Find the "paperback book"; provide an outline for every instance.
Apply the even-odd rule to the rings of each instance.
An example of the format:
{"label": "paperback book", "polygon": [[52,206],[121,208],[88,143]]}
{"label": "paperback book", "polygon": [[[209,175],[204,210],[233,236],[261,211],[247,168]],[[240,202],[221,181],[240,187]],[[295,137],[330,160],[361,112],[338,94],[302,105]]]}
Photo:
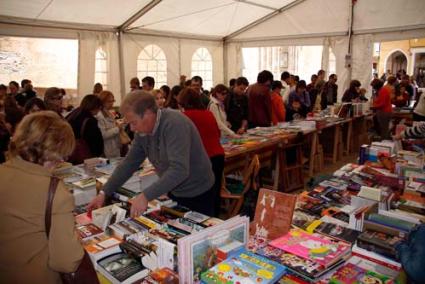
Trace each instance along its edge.
{"label": "paperback book", "polygon": [[99,272],[103,274],[106,278],[114,284],[130,284],[136,281],[145,277],[149,275],[149,270],[144,267],[141,262],[130,256],[124,253],[116,253],[101,259],[98,262],[98,268]]}
{"label": "paperback book", "polygon": [[332,284],[349,284],[372,283],[385,283],[387,284],[394,283],[390,277],[371,271],[366,270],[351,263],[347,263],[333,274],[329,283]]}
{"label": "paperback book", "polygon": [[248,251],[244,250],[239,253],[232,256],[202,274],[200,279],[207,284],[214,284],[221,283],[225,284],[240,283],[257,283],[262,284],[271,283],[275,283],[282,277],[286,270],[284,266],[278,263]]}
{"label": "paperback book", "polygon": [[328,267],[339,261],[343,257],[350,253],[350,247],[352,246],[345,242],[318,234],[308,234],[308,233],[298,229],[293,229],[283,236],[270,242],[270,245],[292,254],[296,255],[302,258],[314,261],[326,267]]}
{"label": "paperback book", "polygon": [[79,237],[83,240],[100,234],[104,231],[97,226],[91,223],[88,224],[79,226],[76,227]]}

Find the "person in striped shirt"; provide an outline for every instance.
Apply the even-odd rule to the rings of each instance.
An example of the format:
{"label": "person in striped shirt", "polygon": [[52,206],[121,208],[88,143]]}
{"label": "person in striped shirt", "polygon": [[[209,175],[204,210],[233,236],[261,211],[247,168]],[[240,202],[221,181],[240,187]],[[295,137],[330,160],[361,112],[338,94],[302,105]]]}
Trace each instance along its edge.
{"label": "person in striped shirt", "polygon": [[421,122],[423,123],[420,123],[415,126],[409,127],[407,128],[399,134],[393,137],[398,140],[405,138],[425,138],[425,122]]}

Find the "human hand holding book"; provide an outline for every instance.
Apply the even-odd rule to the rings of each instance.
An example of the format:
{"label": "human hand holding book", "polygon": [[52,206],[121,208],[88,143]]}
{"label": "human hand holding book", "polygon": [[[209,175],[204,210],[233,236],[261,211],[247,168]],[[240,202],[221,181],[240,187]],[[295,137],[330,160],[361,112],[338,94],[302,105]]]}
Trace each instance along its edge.
{"label": "human hand holding book", "polygon": [[135,217],[139,216],[145,212],[147,210],[148,206],[148,201],[145,196],[144,193],[141,193],[131,200],[131,208],[130,213],[131,217]]}

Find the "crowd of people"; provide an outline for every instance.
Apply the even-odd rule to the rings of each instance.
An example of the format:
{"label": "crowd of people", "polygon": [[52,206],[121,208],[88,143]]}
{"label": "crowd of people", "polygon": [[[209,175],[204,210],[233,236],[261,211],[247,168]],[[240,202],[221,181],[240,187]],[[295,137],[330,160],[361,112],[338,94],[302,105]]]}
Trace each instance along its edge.
{"label": "crowd of people", "polygon": [[[320,111],[337,102],[338,95],[337,74],[330,74],[326,80],[324,69],[311,76],[309,84],[286,71],[281,74],[280,80],[276,80],[271,72],[264,70],[258,74],[257,82],[250,85],[245,77],[231,79],[228,86],[221,84],[216,85],[210,92],[203,89],[203,79],[198,75],[188,80],[182,75],[180,84],[172,87],[164,85],[156,89],[154,77],[147,76],[140,81],[136,76],[130,80],[130,91],[143,90],[153,95],[158,107],[180,110],[184,109],[178,101],[179,95],[187,88],[194,90],[200,97],[202,107],[212,112],[222,136],[238,137],[251,127],[276,125],[281,122],[304,118],[311,112]],[[82,99],[80,106],[75,109],[63,106],[64,89],[53,87],[47,89],[43,97],[39,96],[34,89],[31,80],[23,79],[20,85],[15,81],[11,81],[8,86],[0,84],[0,162],[4,162],[8,143],[18,124],[26,114],[50,109],[69,122],[73,129],[78,146],[82,143],[86,144],[84,158],[99,156],[110,158],[122,156],[128,151],[128,145],[133,135],[114,106],[115,98],[113,93],[103,89],[102,84],[96,83],[93,88],[93,92]],[[372,91],[372,108],[376,111],[375,126],[380,137],[389,138],[389,124],[393,107],[407,107],[414,101],[414,120],[425,121],[425,98],[421,96],[413,79],[400,70],[395,77],[388,71],[379,80],[376,75],[371,83]],[[366,92],[367,86],[362,86],[359,80],[352,80],[341,98],[341,103],[367,101]],[[75,163],[83,161],[74,155],[69,158]]]}
{"label": "crowd of people", "polygon": [[[281,74],[280,80],[276,80],[271,72],[264,70],[258,74],[257,82],[250,84],[244,76],[230,80],[229,86],[220,83],[209,92],[202,88],[203,81],[199,75],[188,80],[182,75],[180,85],[170,87],[165,85],[155,90],[155,79],[148,76],[140,80],[135,77],[130,80],[131,93],[124,98],[119,110],[114,107],[115,95],[98,83],[94,84],[93,92],[83,97],[79,106],[73,109],[63,107],[64,90],[56,87],[47,88],[43,97],[36,93],[29,79],[22,80],[21,85],[12,80],[8,87],[0,84],[0,163],[6,162],[0,166],[1,199],[1,230],[0,277],[16,283],[36,282],[45,283],[56,283],[59,278],[58,272],[74,272],[83,256],[83,250],[74,231],[72,196],[63,183],[59,182],[52,209],[52,229],[49,236],[44,237],[44,213],[48,189],[52,183],[52,170],[64,160],[77,164],[91,157],[113,158],[126,156],[99,193],[88,205],[88,210],[103,206],[106,198],[111,196],[140,166],[146,158],[154,165],[160,179],[135,198],[131,206],[131,216],[138,216],[146,210],[149,201],[163,194],[167,194],[179,203],[195,211],[218,217],[220,202],[219,196],[224,168],[224,150],[220,142],[221,136],[238,137],[252,127],[265,127],[292,120],[306,117],[309,113],[325,109],[337,102],[338,94],[337,75],[331,74],[326,82],[324,69],[313,75],[309,84],[286,71]],[[383,80],[376,78],[372,81],[372,107],[376,114],[376,123],[382,138],[388,138],[392,106],[403,107],[415,99],[414,120],[425,120],[425,99],[405,73],[399,80],[392,75]],[[352,80],[342,98],[342,102],[366,102],[365,89],[358,80]],[[424,135],[425,127],[421,126],[405,131],[404,137]],[[24,253],[19,253],[30,244],[30,248]]]}

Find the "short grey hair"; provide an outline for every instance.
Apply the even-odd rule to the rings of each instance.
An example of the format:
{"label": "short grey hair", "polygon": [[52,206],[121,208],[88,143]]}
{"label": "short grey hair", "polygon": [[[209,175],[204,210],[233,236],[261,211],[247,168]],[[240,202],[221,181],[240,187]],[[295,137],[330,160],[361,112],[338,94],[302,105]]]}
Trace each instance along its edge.
{"label": "short grey hair", "polygon": [[154,113],[157,113],[158,109],[154,96],[150,93],[146,91],[142,90],[135,90],[127,95],[121,105],[120,110],[123,114],[126,112],[130,111],[136,114],[142,118],[146,110],[150,110]]}

